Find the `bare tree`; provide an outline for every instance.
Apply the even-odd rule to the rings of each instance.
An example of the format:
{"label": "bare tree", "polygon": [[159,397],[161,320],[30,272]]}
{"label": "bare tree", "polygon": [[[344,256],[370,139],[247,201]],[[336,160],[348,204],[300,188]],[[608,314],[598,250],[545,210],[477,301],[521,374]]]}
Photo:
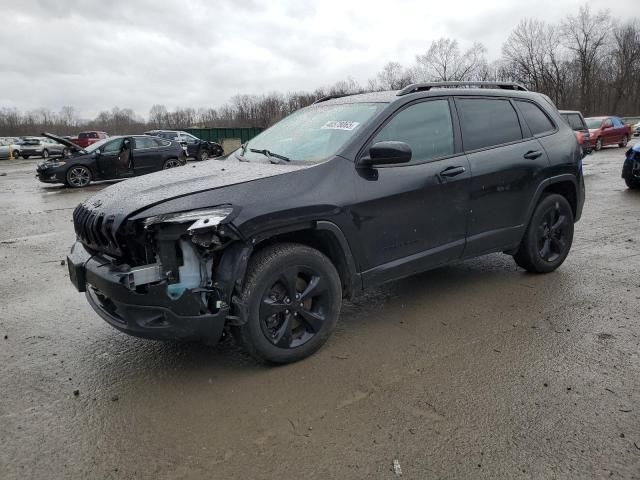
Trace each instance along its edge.
{"label": "bare tree", "polygon": [[403,68],[401,64],[397,62],[388,62],[378,74],[375,80],[369,81],[369,86],[371,90],[397,90],[409,85],[412,81],[412,77],[411,72]]}
{"label": "bare tree", "polygon": [[432,42],[426,53],[416,56],[416,64],[415,75],[419,80],[430,81],[469,81],[482,79],[487,70],[486,49],[481,43],[474,43],[472,47],[465,51],[461,51],[457,41],[447,38],[440,38],[439,40]]}
{"label": "bare tree", "polygon": [[608,11],[601,11],[593,15],[588,4],[584,4],[579,10],[578,15],[567,17],[561,26],[565,45],[575,54],[575,58],[578,68],[580,84],[580,104],[582,112],[592,113],[595,109],[598,102],[594,95],[595,77],[602,62],[608,41],[611,28],[611,18]]}

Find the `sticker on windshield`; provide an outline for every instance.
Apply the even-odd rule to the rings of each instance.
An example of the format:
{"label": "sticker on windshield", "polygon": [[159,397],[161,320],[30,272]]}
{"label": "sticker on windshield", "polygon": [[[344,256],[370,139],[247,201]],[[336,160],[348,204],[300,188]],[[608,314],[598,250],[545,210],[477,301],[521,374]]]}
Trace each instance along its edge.
{"label": "sticker on windshield", "polygon": [[360,123],[352,121],[327,121],[325,125],[320,128],[325,129],[344,130],[351,131],[358,127]]}

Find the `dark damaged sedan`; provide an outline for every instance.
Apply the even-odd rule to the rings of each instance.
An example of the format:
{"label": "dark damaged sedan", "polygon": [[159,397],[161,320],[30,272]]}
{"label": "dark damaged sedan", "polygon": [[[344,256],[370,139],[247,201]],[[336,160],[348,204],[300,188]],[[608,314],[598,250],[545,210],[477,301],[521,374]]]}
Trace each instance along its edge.
{"label": "dark damaged sedan", "polygon": [[187,162],[181,145],[177,142],[145,135],[119,136],[109,137],[92,144],[85,148],[81,148],[68,140],[48,133],[41,134],[67,146],[72,154],[62,159],[52,159],[41,163],[37,166],[36,173],[38,179],[45,183],[63,183],[73,188],[85,187],[92,181],[129,178],[183,165]]}
{"label": "dark damaged sedan", "polygon": [[574,133],[546,97],[513,84],[480,83],[474,88],[449,83],[412,85],[398,92],[386,92],[325,99],[295,113],[265,131],[223,161],[203,163],[167,174],[162,172],[113,185],[76,207],[73,216],[77,239],[68,258],[70,278],[100,316],[117,329],[138,336],[160,339],[192,339],[215,343],[226,331],[234,334],[247,351],[260,360],[279,363],[301,360],[321,347],[336,326],[343,300],[367,288],[458,260],[495,252],[511,254],[518,265],[532,272],[550,272],[562,265],[572,245],[574,222],[580,218],[584,197],[581,152]]}

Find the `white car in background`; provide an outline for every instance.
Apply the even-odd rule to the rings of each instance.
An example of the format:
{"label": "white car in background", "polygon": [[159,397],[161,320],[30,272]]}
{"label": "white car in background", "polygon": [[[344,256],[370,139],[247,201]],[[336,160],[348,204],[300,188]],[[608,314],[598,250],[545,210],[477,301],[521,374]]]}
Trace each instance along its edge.
{"label": "white car in background", "polygon": [[634,137],[640,136],[640,122],[636,123],[631,127],[632,129],[632,133]]}
{"label": "white car in background", "polygon": [[4,137],[0,139],[0,159],[7,159],[11,154],[14,159],[20,157],[21,147],[16,138],[10,137]]}

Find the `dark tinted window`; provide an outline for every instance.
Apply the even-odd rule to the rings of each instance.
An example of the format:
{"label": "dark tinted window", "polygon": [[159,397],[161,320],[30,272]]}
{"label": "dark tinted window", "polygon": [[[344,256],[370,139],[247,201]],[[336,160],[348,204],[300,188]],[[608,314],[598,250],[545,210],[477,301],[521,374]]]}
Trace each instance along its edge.
{"label": "dark tinted window", "polygon": [[530,102],[522,101],[515,101],[525,121],[529,127],[533,135],[543,134],[554,130],[556,128],[545,113],[536,105]]}
{"label": "dark tinted window", "polygon": [[89,138],[89,136],[87,132],[81,132],[78,136],[79,139]]}
{"label": "dark tinted window", "polygon": [[403,110],[393,117],[389,123],[378,133],[372,143],[384,141],[399,141],[407,143],[412,148],[412,162],[423,161],[452,154],[454,152],[452,123],[448,100],[437,100],[415,104]]}
{"label": "dark tinted window", "polygon": [[118,139],[113,141],[112,141],[105,144],[103,148],[103,152],[106,153],[110,153],[119,152],[121,148],[122,144],[122,139]]}
{"label": "dark tinted window", "polygon": [[149,137],[136,137],[135,140],[135,149],[157,148],[157,144],[153,138]]}
{"label": "dark tinted window", "polygon": [[522,139],[521,130],[516,113],[508,100],[494,99],[457,99],[457,105],[462,129],[463,143],[465,150],[472,150],[511,142]]}

